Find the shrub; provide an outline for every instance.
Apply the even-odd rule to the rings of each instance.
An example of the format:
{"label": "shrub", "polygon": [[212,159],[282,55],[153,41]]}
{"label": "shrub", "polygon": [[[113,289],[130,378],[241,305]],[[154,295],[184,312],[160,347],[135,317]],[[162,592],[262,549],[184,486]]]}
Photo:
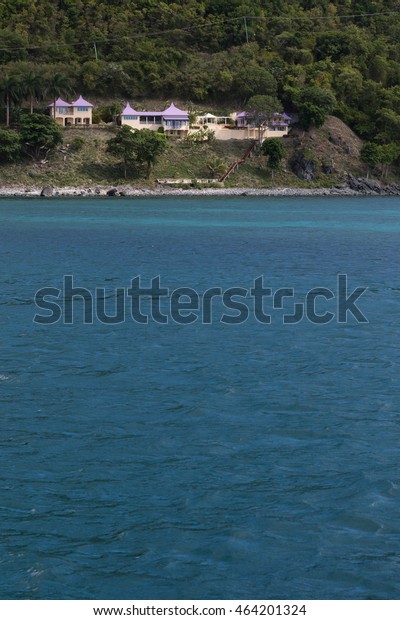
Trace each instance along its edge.
{"label": "shrub", "polygon": [[101,122],[109,123],[112,122],[116,122],[118,117],[121,113],[121,105],[118,103],[113,103],[106,105],[102,105],[95,109],[92,116],[93,123],[97,124]]}
{"label": "shrub", "polygon": [[83,138],[79,137],[75,137],[72,141],[70,145],[72,151],[76,152],[81,151],[84,146],[85,142],[85,141]]}
{"label": "shrub", "polygon": [[14,130],[0,129],[0,162],[15,162],[20,158],[21,154],[21,141],[20,134]]}

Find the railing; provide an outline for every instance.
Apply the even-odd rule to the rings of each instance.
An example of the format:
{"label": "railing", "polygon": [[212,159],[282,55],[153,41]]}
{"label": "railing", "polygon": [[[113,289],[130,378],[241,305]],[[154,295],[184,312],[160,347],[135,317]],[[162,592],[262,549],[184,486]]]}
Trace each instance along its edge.
{"label": "railing", "polygon": [[218,180],[219,182],[223,182],[228,179],[233,172],[251,156],[257,145],[257,141],[254,141],[246,150],[241,159],[236,160],[230,165],[225,173]]}
{"label": "railing", "polygon": [[189,123],[184,121],[175,123],[176,124],[171,124],[170,122],[166,122],[164,121],[163,125],[166,130],[177,130],[181,129],[182,130],[187,130],[189,127]]}

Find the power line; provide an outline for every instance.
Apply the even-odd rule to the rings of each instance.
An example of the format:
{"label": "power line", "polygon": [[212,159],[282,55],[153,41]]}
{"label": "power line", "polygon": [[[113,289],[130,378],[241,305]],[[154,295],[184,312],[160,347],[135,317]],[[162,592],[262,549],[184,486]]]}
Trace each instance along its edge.
{"label": "power line", "polygon": [[247,25],[247,16],[244,16],[243,21],[244,19],[244,23],[246,38],[246,42],[249,43],[249,39]]}
{"label": "power line", "polygon": [[[179,32],[188,32],[200,29],[208,29],[226,23],[242,21],[244,22],[247,43],[248,39],[247,20],[270,20],[299,21],[306,20],[329,21],[337,19],[352,19],[364,17],[374,17],[396,15],[400,15],[400,11],[385,11],[381,12],[323,16],[316,16],[307,14],[295,16],[273,15],[275,16],[250,16],[246,15],[233,18],[227,18],[210,23],[200,24],[190,26],[159,31],[145,32],[139,33],[128,37],[124,36],[123,39],[134,40],[146,38],[158,37]],[[75,47],[89,45],[93,45],[97,53],[96,45],[121,41],[121,37],[117,38],[109,38],[71,43],[61,43],[61,47]],[[30,46],[10,47],[0,48],[0,52],[27,51],[46,49],[54,47],[56,43],[48,43],[48,44],[37,46]]]}
{"label": "power line", "polygon": [[[350,14],[342,15],[338,15],[334,14],[329,16],[322,16],[300,15],[295,17],[289,16],[283,16],[277,15],[273,17],[273,19],[288,20],[294,21],[303,19],[324,20],[340,19],[361,17],[370,16],[376,16],[399,15],[400,11],[383,11],[385,12],[368,13]],[[270,16],[245,16],[249,19],[270,19]]]}

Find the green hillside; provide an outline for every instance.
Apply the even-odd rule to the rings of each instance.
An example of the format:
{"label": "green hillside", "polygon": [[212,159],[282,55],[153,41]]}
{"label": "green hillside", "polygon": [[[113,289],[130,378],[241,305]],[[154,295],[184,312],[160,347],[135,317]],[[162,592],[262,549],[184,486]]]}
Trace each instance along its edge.
{"label": "green hillside", "polygon": [[[51,152],[45,162],[35,162],[28,158],[21,161],[0,165],[0,185],[13,186],[39,186],[52,185],[58,187],[81,186],[129,185],[154,188],[158,179],[212,179],[213,175],[209,164],[217,159],[225,171],[233,161],[241,158],[249,144],[247,140],[214,141],[210,143],[192,144],[184,140],[170,140],[166,151],[157,161],[150,180],[146,181],[140,170],[131,168],[125,180],[121,161],[107,153],[107,141],[114,135],[111,128],[98,128],[94,126],[85,130],[73,128],[64,129],[64,143]],[[329,117],[323,127],[305,132],[295,128],[284,138],[285,156],[280,170],[272,176],[266,164],[266,158],[257,154],[237,169],[225,183],[225,187],[269,188],[278,187],[330,187],[342,182],[347,173],[364,177],[368,169],[359,159],[361,141],[345,124],[335,117]],[[291,162],[295,154],[300,152],[307,152],[308,156],[315,164],[315,173],[311,181],[300,180],[293,172]],[[83,137],[84,141],[81,150],[74,149],[74,141]],[[325,172],[328,164],[330,173]]]}
{"label": "green hillside", "polygon": [[[329,112],[339,117],[364,140],[382,144],[400,145],[400,8],[398,0],[317,0],[183,0],[174,2],[153,0],[3,0],[0,4],[0,94],[3,102],[2,115],[5,122],[7,104],[11,109],[11,122],[17,125],[21,107],[43,110],[55,94],[67,97],[81,92],[88,98],[122,101],[127,100],[139,105],[145,99],[178,99],[195,110],[210,104],[222,112],[244,107],[249,98],[255,95],[270,95],[278,97],[286,111],[300,113],[300,121],[305,128],[321,125]],[[399,158],[399,146],[384,155],[389,163],[397,165]]]}

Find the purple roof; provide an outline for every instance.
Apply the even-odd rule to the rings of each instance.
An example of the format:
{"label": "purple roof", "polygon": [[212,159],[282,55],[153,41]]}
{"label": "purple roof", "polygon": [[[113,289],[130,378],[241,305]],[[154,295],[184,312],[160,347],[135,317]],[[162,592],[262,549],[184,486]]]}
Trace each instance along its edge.
{"label": "purple roof", "polygon": [[168,114],[169,117],[174,119],[179,118],[184,119],[188,119],[188,115],[187,112],[183,111],[182,110],[178,108],[172,103],[165,111],[164,109],[163,115],[165,118]]}
{"label": "purple roof", "polygon": [[[278,112],[275,112],[274,115],[279,116],[286,120],[290,120],[288,119],[292,118],[285,113],[282,114]],[[237,114],[236,118],[248,116],[249,114],[249,113],[245,111],[238,114]]]}
{"label": "purple roof", "polygon": [[122,115],[127,115],[148,116],[157,116],[161,117],[163,114],[163,112],[157,111],[138,111],[132,108],[129,103],[128,103],[122,113]]}
{"label": "purple roof", "polygon": [[[56,107],[71,107],[71,104],[67,102],[66,102],[60,98],[59,97],[56,101]],[[54,107],[54,103],[52,103],[47,106],[49,107]]]}
{"label": "purple roof", "polygon": [[70,104],[74,107],[83,106],[88,107],[92,107],[93,109],[93,105],[87,101],[83,99],[81,95],[80,95],[78,99]]}
{"label": "purple roof", "polygon": [[136,115],[139,113],[131,107],[129,103],[128,102],[125,108],[122,113],[122,115]]}
{"label": "purple roof", "polygon": [[[276,126],[278,125],[283,126],[287,126],[289,120],[293,119],[285,113],[274,112],[274,116],[279,117],[279,120],[277,120],[271,121],[270,126]],[[244,119],[249,116],[251,116],[252,115],[245,111],[238,114],[237,114],[236,118],[239,119]]]}
{"label": "purple roof", "polygon": [[127,115],[136,115],[140,117],[149,116],[154,116],[161,117],[165,118],[169,120],[188,120],[187,112],[185,112],[176,107],[173,103],[164,111],[137,111],[132,108],[129,103],[128,103],[122,113],[122,116]]}

